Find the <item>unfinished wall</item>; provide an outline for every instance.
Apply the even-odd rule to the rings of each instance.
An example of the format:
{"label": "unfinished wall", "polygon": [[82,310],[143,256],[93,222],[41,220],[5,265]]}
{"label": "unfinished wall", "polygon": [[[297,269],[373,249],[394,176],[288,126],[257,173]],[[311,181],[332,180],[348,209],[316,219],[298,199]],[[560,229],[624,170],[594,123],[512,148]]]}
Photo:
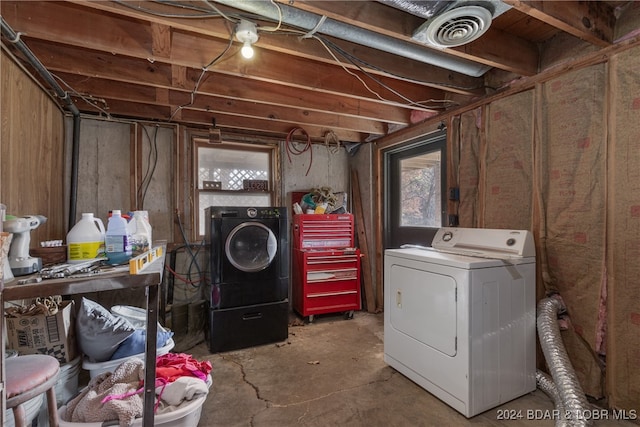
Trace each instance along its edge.
{"label": "unfinished wall", "polygon": [[609,64],[611,104],[609,128],[608,203],[607,238],[608,242],[607,259],[607,286],[608,330],[606,342],[607,358],[607,389],[612,405],[624,408],[640,409],[640,312],[638,297],[640,293],[640,46],[615,57]]}
{"label": "unfinished wall", "polygon": [[530,229],[532,224],[533,166],[533,91],[528,91],[502,99],[488,105],[485,110],[486,139],[482,141],[482,164],[484,168],[481,185],[483,210],[481,214],[481,222],[485,228],[497,228]]}
{"label": "unfinished wall", "polygon": [[[307,191],[315,187],[329,186],[334,192],[349,191],[349,173],[347,153],[344,147],[338,147],[334,144],[329,145],[319,144],[313,144],[310,149],[298,155],[287,154],[286,144],[283,140],[280,148],[281,154],[282,179],[281,183],[287,206],[291,207],[290,196],[291,192]],[[291,143],[300,150],[304,147],[302,143],[295,142]]]}
{"label": "unfinished wall", "polygon": [[[640,311],[636,300],[640,290],[640,242],[640,68],[640,45],[612,56],[609,62],[588,65],[556,75],[526,91],[498,99],[482,107],[455,117],[454,147],[459,159],[458,181],[461,196],[459,211],[461,225],[494,228],[520,228],[533,230],[538,251],[538,295],[559,293],[565,303],[570,321],[568,330],[563,331],[563,340],[584,390],[591,397],[609,399],[603,403],[619,409],[636,410],[640,405],[640,387],[637,383],[640,373]],[[477,176],[477,189],[472,188]]]}
{"label": "unfinished wall", "polygon": [[[109,210],[119,209],[125,213],[134,210],[148,210],[155,240],[173,241],[173,216],[175,200],[175,180],[173,171],[176,161],[175,135],[172,127],[160,127],[124,121],[92,119],[83,117],[80,126],[78,177],[78,188],[76,208],[76,220],[79,220],[83,212],[92,212],[103,221],[106,228]],[[66,147],[67,181],[70,182],[71,155],[71,135],[67,135]],[[67,124],[71,129],[71,122],[68,118]]]}
{"label": "unfinished wall", "polygon": [[20,215],[44,215],[48,221],[31,232],[31,247],[37,247],[40,241],[63,238],[66,234],[66,220],[64,208],[63,166],[64,126],[63,113],[54,102],[3,50],[0,54],[0,67],[2,74],[0,93],[0,117],[2,121],[0,140],[0,202],[7,206],[7,214]]}
{"label": "unfinished wall", "polygon": [[460,194],[460,199],[455,213],[459,216],[459,226],[464,227],[478,227],[478,219],[479,211],[478,206],[480,194],[479,186],[480,182],[480,153],[482,118],[482,108],[465,113],[453,119],[453,128],[451,132],[451,137],[454,142],[450,144],[449,151],[455,155],[449,157],[450,168],[454,173],[452,178],[456,180],[451,186],[458,186]]}

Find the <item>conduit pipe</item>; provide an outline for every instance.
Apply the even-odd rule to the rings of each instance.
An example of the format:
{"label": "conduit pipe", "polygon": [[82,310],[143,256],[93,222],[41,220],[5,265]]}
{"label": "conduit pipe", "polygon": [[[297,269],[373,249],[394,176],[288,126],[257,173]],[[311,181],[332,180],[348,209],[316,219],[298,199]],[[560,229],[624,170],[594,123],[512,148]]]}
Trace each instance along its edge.
{"label": "conduit pipe", "polygon": [[561,418],[556,421],[563,421],[559,426],[591,426],[591,410],[585,395],[582,390],[561,338],[557,317],[562,307],[558,298],[549,297],[541,300],[538,304],[537,326],[540,344],[562,406],[556,407],[566,419],[566,423]]}
{"label": "conduit pipe", "polygon": [[80,112],[68,93],[64,91],[52,75],[39,60],[20,38],[20,37],[8,24],[1,15],[0,18],[2,35],[21,52],[29,63],[35,68],[38,73],[55,92],[56,94],[64,103],[73,116],[72,153],[71,178],[69,221],[68,229],[71,229],[75,223],[77,198],[78,166],[79,150],[80,116]]}
{"label": "conduit pipe", "polygon": [[474,77],[480,77],[492,67],[460,58],[453,57],[442,52],[354,26],[310,12],[305,11],[280,3],[276,6],[270,2],[246,0],[214,0],[218,3],[268,18],[275,21],[279,21],[280,17],[277,7],[283,12],[281,18],[283,23],[315,33],[319,33],[373,48],[410,59],[444,68]]}

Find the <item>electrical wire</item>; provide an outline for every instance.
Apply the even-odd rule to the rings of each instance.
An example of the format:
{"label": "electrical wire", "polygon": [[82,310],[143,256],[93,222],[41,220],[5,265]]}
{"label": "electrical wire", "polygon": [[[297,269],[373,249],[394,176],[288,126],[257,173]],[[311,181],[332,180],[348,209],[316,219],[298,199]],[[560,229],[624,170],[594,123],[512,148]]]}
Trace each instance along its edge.
{"label": "electrical wire", "polygon": [[203,278],[203,272],[197,260],[197,253],[200,249],[194,254],[185,232],[179,212],[176,212],[177,220],[182,238],[185,245],[185,248],[189,254],[191,260],[188,271],[189,271],[189,277],[191,280],[191,269],[194,265],[195,267],[199,278]]}
{"label": "electrical wire", "polygon": [[[297,30],[287,30],[289,33],[302,35],[302,39],[307,38],[312,38],[319,42],[322,46],[339,66],[346,72],[358,80],[366,89],[380,100],[395,105],[419,107],[427,109],[444,108],[440,106],[425,106],[425,102],[436,102],[458,104],[454,101],[446,100],[438,100],[414,101],[387,85],[367,71],[353,60],[354,57],[338,47],[327,39],[314,34]],[[334,48],[362,73],[369,78],[384,88],[405,101],[407,103],[401,103],[387,99],[371,88],[362,78],[345,66],[332,50]],[[386,73],[383,69],[378,70]],[[415,82],[424,83],[418,81],[412,80]]]}
{"label": "electrical wire", "polygon": [[226,15],[211,2],[207,0],[203,0],[205,4],[215,11],[218,15],[232,22],[237,23],[237,21],[232,19],[228,16]]}
{"label": "electrical wire", "polygon": [[139,210],[144,210],[144,204],[147,192],[156,169],[158,161],[157,139],[159,127],[160,126],[156,125],[153,140],[144,125],[141,126],[149,142],[149,151],[147,169],[138,190],[139,206]]}
{"label": "electrical wire", "polygon": [[184,283],[192,286],[197,288],[199,287],[201,282],[202,282],[206,279],[203,278],[199,278],[201,279],[194,280],[188,277],[183,276],[179,273],[177,272],[167,265],[165,265],[165,269],[171,273],[176,279],[178,279]]}
{"label": "electrical wire", "polygon": [[219,61],[229,50],[233,43],[234,38],[234,34],[232,31],[231,33],[227,47],[217,56],[205,66],[203,67],[200,75],[193,89],[190,94],[190,101],[189,103],[178,106],[170,116],[169,121],[172,121],[176,113],[182,109],[191,105],[195,102],[195,97],[197,93],[199,87],[201,83],[209,68]]}
{"label": "electrical wire", "polygon": [[430,84],[462,90],[471,90],[487,88],[492,89],[494,88],[485,85],[471,86],[462,86],[440,82],[416,79],[400,75],[386,70],[368,62],[363,60],[356,56],[349,53],[341,48],[335,43],[325,37],[317,36],[322,38],[325,43],[333,48],[346,58],[350,58],[355,61],[360,63],[369,68],[385,73],[385,74],[411,82],[426,84]]}
{"label": "electrical wire", "polygon": [[[313,158],[313,153],[310,136],[304,129],[299,127],[296,127],[290,130],[285,140],[286,144],[286,150],[289,162],[292,164],[291,155],[297,156],[302,154],[307,151],[309,151],[310,155],[309,165],[305,174],[306,177],[310,170],[312,164]],[[293,144],[293,136],[296,131],[300,131],[306,138],[306,142],[304,146],[300,149]]]}
{"label": "electrical wire", "polygon": [[275,32],[279,30],[280,30],[281,26],[282,26],[283,18],[282,10],[278,3],[277,4],[274,0],[270,0],[271,4],[272,4],[277,8],[278,14],[278,19],[276,27],[270,28],[272,27],[259,27],[259,31]]}
{"label": "electrical wire", "polygon": [[[50,72],[53,77],[57,80],[63,85],[68,88],[71,93],[81,99],[85,102],[104,114],[108,119],[112,118],[110,114],[106,109],[101,107],[94,101],[92,96],[88,95],[84,95],[80,93],[72,87],[61,78],[54,73]],[[107,102],[103,99],[100,99],[100,102],[108,108]]]}
{"label": "electrical wire", "polygon": [[173,18],[182,18],[191,19],[189,18],[198,19],[212,17],[220,17],[219,13],[214,13],[208,12],[203,9],[184,4],[179,4],[167,1],[167,2],[155,0],[155,3],[187,9],[196,10],[202,12],[201,14],[176,14],[160,12],[152,9],[145,8],[139,5],[133,5],[121,0],[112,0],[116,3],[125,7],[138,11],[162,17]]}
{"label": "electrical wire", "polygon": [[[340,150],[341,143],[337,135],[331,130],[329,130],[325,135],[324,140],[325,138],[325,145],[327,149],[327,151],[331,154],[337,154]],[[335,143],[335,147],[331,148],[331,143]]]}
{"label": "electrical wire", "polygon": [[[336,46],[336,45],[328,41],[326,38],[313,35],[312,38],[316,39],[328,52],[334,59],[345,71],[353,76],[361,82],[367,90],[383,101],[389,101],[378,93],[370,88],[362,78],[347,68],[335,55],[328,45],[328,44],[332,44],[334,48],[346,58],[352,64],[359,70],[369,78],[395,95],[407,102],[406,106],[419,106],[425,108],[435,108],[433,107],[428,107],[418,102],[414,101],[395,90],[370,73],[363,69],[364,68],[352,60],[352,56]],[[446,102],[449,100],[438,100],[438,102]],[[455,102],[449,101],[455,104]]]}

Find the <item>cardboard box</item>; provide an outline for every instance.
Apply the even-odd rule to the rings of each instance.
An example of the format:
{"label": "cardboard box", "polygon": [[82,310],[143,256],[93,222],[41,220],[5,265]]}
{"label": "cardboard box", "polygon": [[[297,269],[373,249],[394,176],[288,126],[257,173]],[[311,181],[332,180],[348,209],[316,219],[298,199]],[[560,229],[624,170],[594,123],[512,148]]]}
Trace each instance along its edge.
{"label": "cardboard box", "polygon": [[22,354],[46,354],[56,357],[62,364],[70,362],[77,357],[77,351],[75,327],[75,312],[74,301],[63,301],[55,315],[47,316],[43,314],[29,315],[21,315],[17,317],[9,317],[5,315],[7,334],[8,348],[15,350]]}

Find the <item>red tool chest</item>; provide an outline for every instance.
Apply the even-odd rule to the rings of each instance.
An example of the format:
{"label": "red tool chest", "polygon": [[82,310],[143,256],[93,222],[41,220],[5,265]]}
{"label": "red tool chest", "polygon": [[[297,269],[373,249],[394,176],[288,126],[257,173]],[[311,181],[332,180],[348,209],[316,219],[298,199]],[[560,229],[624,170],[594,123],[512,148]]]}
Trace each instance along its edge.
{"label": "red tool chest", "polygon": [[302,214],[294,215],[293,220],[293,231],[294,249],[317,249],[340,248],[349,248],[354,246],[354,223],[352,214],[344,213],[346,214]]}
{"label": "red tool chest", "polygon": [[293,249],[292,288],[293,309],[304,317],[309,316],[309,322],[313,322],[314,315],[338,312],[345,312],[346,317],[351,319],[354,311],[361,309],[360,275],[360,250],[356,248],[344,248],[340,249],[310,250]]}

